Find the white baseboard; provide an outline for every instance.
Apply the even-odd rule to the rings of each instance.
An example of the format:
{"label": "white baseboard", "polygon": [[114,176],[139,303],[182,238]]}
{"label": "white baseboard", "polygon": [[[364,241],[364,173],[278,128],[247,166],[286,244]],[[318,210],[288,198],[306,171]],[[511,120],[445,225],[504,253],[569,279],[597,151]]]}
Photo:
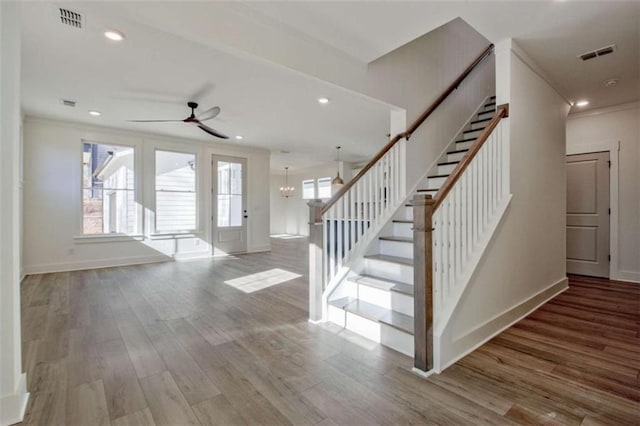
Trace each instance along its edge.
{"label": "white baseboard", "polygon": [[269,245],[261,245],[263,246],[258,246],[250,248],[248,251],[248,253],[255,253],[266,252],[271,251],[271,246]]}
{"label": "white baseboard", "polygon": [[11,425],[22,421],[25,413],[29,398],[29,394],[27,390],[26,372],[20,376],[20,380],[14,394],[6,396],[0,398],[0,426]]}
{"label": "white baseboard", "polygon": [[617,276],[617,280],[622,281],[626,281],[636,283],[640,283],[640,272],[628,271],[619,270]]}
{"label": "white baseboard", "polygon": [[434,374],[435,372],[433,369],[425,372],[414,367],[413,367],[411,371],[415,374],[421,377],[426,378],[427,378]]}
{"label": "white baseboard", "polygon": [[173,257],[162,255],[156,255],[152,256],[141,256],[121,258],[117,258],[93,260],[74,262],[68,262],[48,264],[25,266],[25,274],[29,275],[47,273],[64,272],[82,270],[113,267],[172,261]]}
{"label": "white baseboard", "polygon": [[451,355],[445,358],[443,364],[434,368],[439,373],[478,348],[517,322],[529,315],[541,306],[561,293],[568,289],[568,279],[565,277],[553,284],[514,306],[488,320],[461,336],[451,340],[450,342],[443,342],[441,335],[439,345],[436,346],[434,341],[434,348],[437,347],[449,346]]}

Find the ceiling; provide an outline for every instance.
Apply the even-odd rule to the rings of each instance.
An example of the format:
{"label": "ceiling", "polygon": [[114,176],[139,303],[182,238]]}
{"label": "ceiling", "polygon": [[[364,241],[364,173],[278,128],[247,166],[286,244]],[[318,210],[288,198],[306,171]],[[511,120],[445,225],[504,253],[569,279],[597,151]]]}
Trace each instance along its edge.
{"label": "ceiling", "polygon": [[[204,109],[218,104],[223,112],[208,124],[226,134],[244,136],[244,140],[229,143],[264,147],[272,152],[272,170],[289,165],[294,170],[333,160],[336,145],[342,145],[341,157],[356,162],[374,154],[386,141],[391,106],[361,95],[367,63],[459,16],[495,43],[511,36],[538,65],[558,91],[569,100],[589,99],[588,109],[640,100],[640,2],[592,2],[570,1],[466,2],[119,2],[55,3],[86,14],[86,27],[82,30],[65,27],[56,21],[54,3],[23,2],[23,109],[28,114],[208,141],[214,140],[196,128],[170,123],[153,125],[128,123],[127,119],[184,118],[188,112],[185,102],[197,99]],[[575,57],[579,53],[616,43],[616,53],[583,63]],[[112,43],[101,35],[105,28],[116,28],[127,34],[124,43]],[[603,81],[610,78],[619,78],[619,85],[605,90]],[[75,109],[60,105],[62,98],[79,102]],[[321,105],[315,100],[322,95],[331,98],[329,105]],[[89,108],[103,112],[98,118],[87,115]]]}

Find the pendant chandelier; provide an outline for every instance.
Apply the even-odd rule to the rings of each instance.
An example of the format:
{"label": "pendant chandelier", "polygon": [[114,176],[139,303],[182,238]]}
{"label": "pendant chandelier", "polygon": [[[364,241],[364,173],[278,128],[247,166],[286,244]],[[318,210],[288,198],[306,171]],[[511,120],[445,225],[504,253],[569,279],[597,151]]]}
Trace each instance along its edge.
{"label": "pendant chandelier", "polygon": [[340,168],[339,151],[341,148],[341,146],[337,146],[336,149],[337,153],[336,157],[337,167],[337,173],[336,177],[332,180],[332,187],[334,187],[338,188],[343,186],[344,184],[344,180],[340,177],[339,168]]}
{"label": "pendant chandelier", "polygon": [[281,187],[280,188],[280,192],[283,197],[288,198],[293,195],[295,189],[294,187],[290,187],[288,183],[288,167],[285,167],[285,186]]}

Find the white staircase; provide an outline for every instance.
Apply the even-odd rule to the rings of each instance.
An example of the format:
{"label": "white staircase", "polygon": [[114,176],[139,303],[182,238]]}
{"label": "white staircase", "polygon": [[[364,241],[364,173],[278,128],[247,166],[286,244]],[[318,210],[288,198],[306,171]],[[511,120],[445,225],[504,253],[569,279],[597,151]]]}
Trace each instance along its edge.
{"label": "white staircase", "polygon": [[[334,288],[328,298],[327,320],[412,357],[414,353],[413,284],[413,208],[409,200],[398,209],[375,241],[370,245],[369,254],[365,255],[361,274],[350,274],[338,287]],[[469,150],[494,115],[496,108],[495,96],[488,99],[450,146],[445,155],[418,189],[416,193],[426,193],[434,196]],[[414,198],[412,193],[408,200]]]}

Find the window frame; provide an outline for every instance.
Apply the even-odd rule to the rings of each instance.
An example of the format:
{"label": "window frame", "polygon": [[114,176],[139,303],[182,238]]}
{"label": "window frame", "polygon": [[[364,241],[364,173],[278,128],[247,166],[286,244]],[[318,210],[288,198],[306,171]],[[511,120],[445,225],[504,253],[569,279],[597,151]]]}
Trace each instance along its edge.
{"label": "window frame", "polygon": [[[140,144],[118,140],[106,142],[101,138],[89,139],[81,138],[79,146],[79,151],[80,157],[78,162],[79,168],[79,192],[78,209],[79,215],[77,221],[77,234],[72,238],[79,243],[87,243],[98,242],[107,240],[112,241],[123,241],[140,240],[143,235],[143,229],[144,225],[142,215],[142,208],[140,200],[142,193],[141,189],[142,181],[140,177],[142,168],[141,149]],[[106,233],[86,234],[84,231],[84,190],[85,192],[83,171],[84,159],[84,144],[91,144],[129,148],[133,150],[133,196],[135,209],[134,216],[134,231],[130,233]]]}
{"label": "window frame", "polygon": [[[316,182],[317,181],[313,178],[309,179],[303,179],[301,183],[301,198],[304,200],[309,200],[316,199],[317,191]],[[305,183],[311,183],[313,187],[312,189],[313,191],[312,197],[308,198],[309,197],[305,197]]]}
{"label": "window frame", "polygon": [[[149,219],[149,236],[153,239],[169,236],[194,236],[201,233],[201,185],[199,172],[202,168],[200,151],[170,147],[162,145],[157,145],[152,148],[152,159],[153,159],[150,176],[151,182],[148,183],[150,203],[152,207]],[[156,187],[157,151],[180,154],[192,155],[196,158],[194,162],[195,166],[195,228],[188,230],[158,230],[157,225],[157,192]]]}
{"label": "window frame", "polygon": [[[318,199],[326,200],[331,198],[332,196],[332,177],[330,176],[328,177],[324,177],[316,179],[316,189],[317,187],[316,194]],[[321,181],[324,182],[328,182],[328,186],[329,196],[327,197],[321,197],[320,190],[320,185]]]}

